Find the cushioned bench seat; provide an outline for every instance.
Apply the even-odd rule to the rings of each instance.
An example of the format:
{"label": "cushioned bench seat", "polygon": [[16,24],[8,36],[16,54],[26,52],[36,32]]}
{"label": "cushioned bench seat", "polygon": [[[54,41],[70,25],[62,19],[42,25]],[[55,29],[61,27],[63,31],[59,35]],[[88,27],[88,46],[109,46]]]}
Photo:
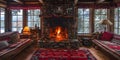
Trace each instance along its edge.
{"label": "cushioned bench seat", "polygon": [[[110,38],[108,37],[107,36],[105,39],[102,38],[103,39],[96,39],[92,40],[95,45],[94,44],[95,48],[96,48],[96,47],[101,50],[102,50],[103,53],[107,53],[107,55],[111,56],[109,57],[115,59],[120,60],[120,35],[113,34],[112,39],[110,40],[105,40],[107,39],[106,38],[108,39]],[[108,34],[109,36],[109,33]],[[111,33],[110,32],[110,34],[111,34]]]}
{"label": "cushioned bench seat", "polygon": [[[104,50],[108,53],[112,55],[114,59],[115,58],[120,59],[120,52],[119,54],[120,50],[120,45],[117,45],[113,43],[106,41],[101,41],[95,40],[93,41],[95,45],[99,46],[100,48],[97,49],[103,48],[102,49]],[[109,46],[109,44],[110,44],[110,45]],[[104,53],[104,52],[103,51],[103,53]]]}

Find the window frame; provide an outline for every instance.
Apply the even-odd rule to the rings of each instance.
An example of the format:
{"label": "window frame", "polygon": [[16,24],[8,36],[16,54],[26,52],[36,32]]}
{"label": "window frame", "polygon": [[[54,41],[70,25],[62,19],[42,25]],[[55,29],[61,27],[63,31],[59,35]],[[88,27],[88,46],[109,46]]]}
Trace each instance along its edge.
{"label": "window frame", "polygon": [[[23,9],[21,9],[17,10],[19,9],[16,9],[16,14],[14,16],[13,11],[13,10],[11,10],[12,14],[11,13],[12,17],[11,15],[12,21],[12,31],[18,31],[19,33],[22,32],[23,26]],[[13,19],[13,17],[16,17],[16,20]],[[20,10],[21,14],[20,15],[18,11],[19,11]],[[22,19],[21,18],[19,22],[19,20],[20,16]],[[16,26],[15,24],[16,22]],[[15,11],[15,10],[14,10],[14,11]]]}
{"label": "window frame", "polygon": [[[90,27],[90,10],[92,9],[89,8],[78,8],[78,29],[77,33],[80,34],[89,34],[91,30],[90,29],[91,25]],[[80,33],[79,31],[79,27],[80,29],[79,24],[79,20],[80,22],[79,16],[83,16],[82,17],[81,21],[83,22],[83,29]],[[83,12],[84,13],[79,15],[79,9],[82,9]],[[85,20],[85,16],[87,14],[88,16],[89,17],[87,21]],[[86,13],[85,15],[85,11],[87,9],[89,10],[89,13],[88,14]],[[87,27],[85,27],[85,22],[89,23]],[[88,31],[89,32],[85,32],[86,28]],[[82,23],[81,22],[81,24],[82,24]]]}
{"label": "window frame", "polygon": [[[116,8],[114,10],[114,33],[116,34],[120,34],[120,30],[119,32],[120,28],[120,7]],[[117,19],[117,20],[116,21],[116,19]]]}
{"label": "window frame", "polygon": [[[0,7],[0,33],[4,33],[5,32],[5,8]],[[2,11],[2,9],[4,10],[3,15],[1,11]],[[2,20],[2,15],[4,16],[3,20]],[[3,28],[3,31],[2,31]],[[2,21],[3,21],[3,22]],[[3,25],[3,26],[2,26]]]}
{"label": "window frame", "polygon": [[[94,32],[98,32],[96,28],[97,28],[97,23],[102,20],[105,19],[109,18],[108,17],[108,9],[95,9],[94,12]],[[100,16],[100,19],[98,20],[96,20],[96,15]],[[96,14],[96,10],[99,10],[100,12],[100,14]],[[102,10],[106,10],[106,13],[104,13],[103,15]],[[106,18],[102,18],[102,16],[105,16],[106,15]]]}
{"label": "window frame", "polygon": [[[27,15],[28,19],[27,17],[28,22],[27,22],[29,27],[31,27],[31,28],[36,26],[40,28],[41,26],[41,20],[39,15],[40,15],[40,9],[31,9],[27,10],[27,12],[28,14]],[[35,15],[35,11],[39,11],[39,14],[36,14]],[[34,17],[38,17],[39,19],[39,21],[35,19]],[[33,17],[29,20],[29,15],[31,17]],[[29,22],[31,24],[32,22],[32,25],[29,25]],[[30,11],[30,15],[28,12],[28,11]],[[33,18],[33,19],[32,21],[31,19],[32,19]],[[33,13],[33,14],[32,15],[32,13]]]}

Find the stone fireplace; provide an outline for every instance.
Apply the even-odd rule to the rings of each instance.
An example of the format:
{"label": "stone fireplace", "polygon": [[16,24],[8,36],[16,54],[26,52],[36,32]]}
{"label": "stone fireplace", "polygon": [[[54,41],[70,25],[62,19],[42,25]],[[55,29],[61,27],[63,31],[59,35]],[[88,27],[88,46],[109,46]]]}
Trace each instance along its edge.
{"label": "stone fireplace", "polygon": [[51,17],[47,18],[44,18],[43,23],[43,27],[41,28],[43,28],[42,32],[42,36],[45,36],[43,37],[48,39],[48,41],[53,41],[58,42],[70,40],[75,39],[77,39],[77,31],[76,24],[77,26],[76,21],[77,20],[72,19],[74,18],[62,17]]}
{"label": "stone fireplace", "polygon": [[77,22],[76,15],[78,14],[75,14],[75,9],[74,4],[58,4],[54,5],[50,4],[47,4],[42,7],[40,8],[44,10],[42,11],[43,13],[41,14],[42,18],[41,21],[42,19],[41,23],[42,21],[42,31],[41,29],[42,35],[40,36],[42,36],[40,44],[42,44],[39,46],[46,47],[72,47],[72,46],[76,47],[80,44],[79,43],[77,39]]}

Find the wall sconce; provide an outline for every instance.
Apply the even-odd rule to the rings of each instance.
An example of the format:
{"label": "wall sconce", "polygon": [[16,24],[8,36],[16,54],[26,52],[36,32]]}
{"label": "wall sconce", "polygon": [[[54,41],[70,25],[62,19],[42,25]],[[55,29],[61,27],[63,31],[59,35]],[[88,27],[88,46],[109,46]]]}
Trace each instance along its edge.
{"label": "wall sconce", "polygon": [[25,26],[22,33],[26,35],[30,35],[31,33],[30,32],[30,28],[27,26]]}

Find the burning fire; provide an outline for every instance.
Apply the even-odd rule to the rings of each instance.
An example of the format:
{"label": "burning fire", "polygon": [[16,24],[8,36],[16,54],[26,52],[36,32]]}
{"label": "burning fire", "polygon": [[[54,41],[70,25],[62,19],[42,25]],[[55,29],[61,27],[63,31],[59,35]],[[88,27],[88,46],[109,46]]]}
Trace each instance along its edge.
{"label": "burning fire", "polygon": [[56,33],[56,39],[59,40],[63,39],[62,38],[61,33],[61,27],[57,27],[56,30],[57,35]]}
{"label": "burning fire", "polygon": [[61,29],[61,27],[57,27],[56,31],[58,35],[59,33],[60,35]]}
{"label": "burning fire", "polygon": [[63,40],[66,40],[68,37],[66,29],[61,27],[62,26],[57,26],[57,28],[56,26],[54,30],[52,27],[50,34],[50,38],[52,38],[57,42],[59,42]]}

